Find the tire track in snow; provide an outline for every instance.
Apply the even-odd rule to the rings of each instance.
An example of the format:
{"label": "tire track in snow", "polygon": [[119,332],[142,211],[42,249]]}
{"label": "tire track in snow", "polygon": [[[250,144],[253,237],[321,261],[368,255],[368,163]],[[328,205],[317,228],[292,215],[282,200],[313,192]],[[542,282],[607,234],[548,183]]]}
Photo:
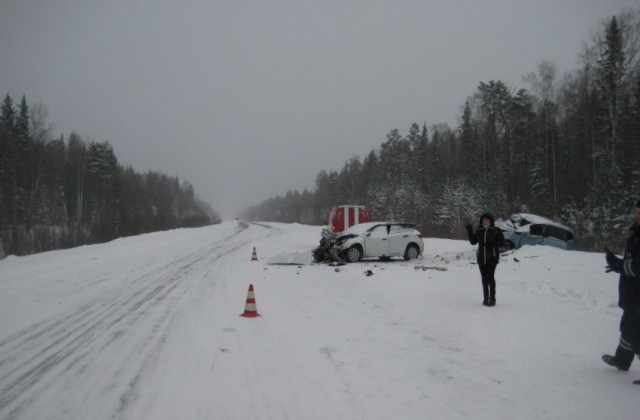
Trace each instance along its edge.
{"label": "tire track in snow", "polygon": [[[160,302],[175,289],[188,272],[187,265],[175,270],[171,270],[162,277],[157,277],[166,267],[156,270],[138,279],[142,284],[138,290],[124,298],[115,300],[109,304],[86,305],[81,310],[66,317],[57,322],[48,323],[39,331],[26,337],[23,343],[13,343],[14,359],[19,357],[21,363],[0,377],[0,383],[6,384],[0,392],[0,411],[21,395],[41,382],[52,369],[61,367],[63,375],[90,355],[90,343],[102,342],[104,346],[110,345],[122,337],[120,331],[114,330],[126,321],[128,327],[134,325],[139,318],[144,315],[147,303],[153,305],[152,298]],[[23,403],[9,413],[9,418],[15,417],[24,407]],[[194,263],[202,258],[198,255]],[[102,306],[102,310],[91,309]],[[66,366],[61,365],[67,360]]]}
{"label": "tire track in snow", "polygon": [[[0,361],[0,417],[10,419],[19,417],[43,391],[64,378],[70,381],[91,367],[92,362],[104,355],[108,358],[111,350],[127,346],[135,351],[137,371],[128,379],[120,397],[116,411],[121,417],[135,397],[137,385],[145,370],[150,368],[161,349],[172,320],[179,309],[179,302],[189,288],[189,283],[185,281],[194,270],[213,263],[246,246],[253,238],[232,240],[248,227],[241,227],[232,235],[222,238],[210,247],[177,259],[131,280],[127,290],[110,293],[72,310],[62,316],[35,324],[3,340],[0,344],[0,353],[4,355]],[[114,379],[119,379],[126,373],[116,372]],[[153,322],[150,328],[143,323],[149,319]],[[138,332],[135,327],[148,329]]]}

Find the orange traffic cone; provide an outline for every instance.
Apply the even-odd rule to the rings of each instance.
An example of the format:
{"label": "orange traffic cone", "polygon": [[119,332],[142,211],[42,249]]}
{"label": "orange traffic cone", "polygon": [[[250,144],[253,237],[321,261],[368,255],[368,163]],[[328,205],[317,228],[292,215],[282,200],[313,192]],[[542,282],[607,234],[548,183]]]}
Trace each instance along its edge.
{"label": "orange traffic cone", "polygon": [[251,256],[251,261],[258,261],[256,249],[257,248],[253,247],[252,258]]}
{"label": "orange traffic cone", "polygon": [[251,283],[249,286],[244,313],[240,316],[247,317],[257,317],[261,316],[257,311],[256,303],[254,295],[254,289]]}

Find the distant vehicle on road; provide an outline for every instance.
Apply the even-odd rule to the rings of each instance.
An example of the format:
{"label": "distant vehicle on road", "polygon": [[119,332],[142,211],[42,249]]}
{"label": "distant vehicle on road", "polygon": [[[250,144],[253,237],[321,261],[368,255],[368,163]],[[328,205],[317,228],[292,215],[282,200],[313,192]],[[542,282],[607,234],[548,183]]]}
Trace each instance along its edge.
{"label": "distant vehicle on road", "polygon": [[569,227],[542,216],[524,213],[518,213],[511,215],[510,220],[504,221],[500,219],[496,221],[495,226],[502,230],[505,238],[505,245],[503,250],[513,249],[517,249],[525,245],[545,245],[567,250],[575,250],[574,232]]}

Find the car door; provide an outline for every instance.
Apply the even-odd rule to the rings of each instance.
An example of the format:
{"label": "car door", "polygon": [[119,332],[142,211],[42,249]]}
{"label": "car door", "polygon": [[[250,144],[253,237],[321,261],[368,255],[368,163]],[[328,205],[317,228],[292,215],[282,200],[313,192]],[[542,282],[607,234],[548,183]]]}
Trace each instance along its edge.
{"label": "car door", "polygon": [[544,225],[540,224],[531,224],[529,227],[529,232],[522,235],[520,243],[520,246],[527,245],[542,245],[543,241]]}
{"label": "car door", "polygon": [[397,224],[393,225],[390,225],[388,241],[389,245],[388,256],[403,256],[410,239],[410,235],[413,229],[409,229],[402,225]]}
{"label": "car door", "polygon": [[365,235],[364,244],[364,249],[365,257],[376,257],[388,255],[389,250],[388,231],[387,225],[383,224],[374,227]]}

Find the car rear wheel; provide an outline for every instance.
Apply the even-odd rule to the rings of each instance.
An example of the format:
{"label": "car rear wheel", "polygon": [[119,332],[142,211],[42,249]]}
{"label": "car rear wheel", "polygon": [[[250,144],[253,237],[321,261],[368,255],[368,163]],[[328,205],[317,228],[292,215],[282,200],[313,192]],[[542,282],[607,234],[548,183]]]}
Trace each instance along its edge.
{"label": "car rear wheel", "polygon": [[349,262],[357,262],[361,260],[362,258],[362,251],[359,246],[354,245],[349,248],[346,253],[346,260]]}
{"label": "car rear wheel", "polygon": [[412,244],[408,245],[405,251],[404,258],[406,260],[410,260],[417,259],[419,255],[419,250],[417,246]]}

